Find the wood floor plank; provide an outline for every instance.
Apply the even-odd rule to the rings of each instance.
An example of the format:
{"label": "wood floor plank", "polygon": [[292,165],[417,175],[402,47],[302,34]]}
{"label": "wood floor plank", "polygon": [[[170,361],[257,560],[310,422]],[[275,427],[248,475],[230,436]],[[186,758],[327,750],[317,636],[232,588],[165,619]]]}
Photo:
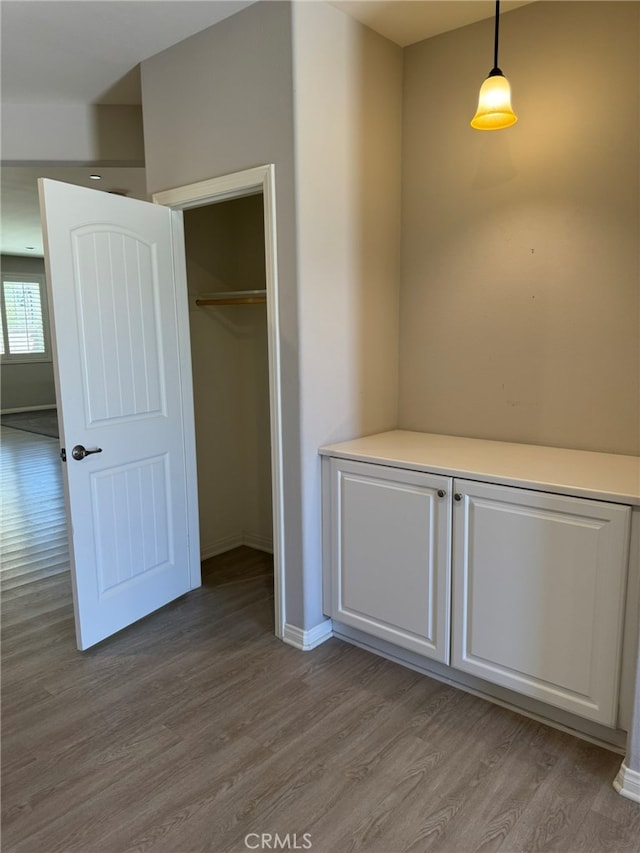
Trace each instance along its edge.
{"label": "wood floor plank", "polygon": [[246,833],[310,834],[312,853],[428,853],[515,853],[541,850],[568,853],[640,853],[640,806],[618,796],[611,786],[621,757],[333,639],[305,654],[274,638],[272,557],[243,547],[203,563],[203,586],[85,653],[76,651],[57,441],[2,427],[3,564],[2,569],[2,852],[10,853],[247,853]]}
{"label": "wood floor plank", "polygon": [[640,817],[637,813],[637,808],[633,809],[634,804],[628,801],[628,819],[623,823],[619,823],[607,816],[590,811],[582,823],[579,831],[574,842],[575,849],[581,853],[637,853],[640,848]]}
{"label": "wood floor plank", "polygon": [[525,813],[505,840],[506,849],[516,851],[558,851],[564,853],[568,838],[573,839],[577,838],[584,822],[591,812],[600,786],[594,785],[594,781],[603,777],[612,766],[611,754],[603,750],[595,750],[586,742],[576,739],[569,743],[562,742],[562,754],[546,784],[538,789]]}

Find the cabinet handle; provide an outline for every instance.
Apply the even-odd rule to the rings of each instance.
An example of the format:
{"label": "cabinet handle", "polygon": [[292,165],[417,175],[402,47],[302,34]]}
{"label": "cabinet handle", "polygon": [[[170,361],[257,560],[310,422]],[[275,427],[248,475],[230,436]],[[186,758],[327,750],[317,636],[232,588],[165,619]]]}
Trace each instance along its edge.
{"label": "cabinet handle", "polygon": [[443,498],[446,496],[446,491],[442,489],[439,489],[437,492],[438,497]]}
{"label": "cabinet handle", "polygon": [[454,499],[459,502],[460,501],[462,500],[462,495],[459,493],[455,493],[454,495]]}

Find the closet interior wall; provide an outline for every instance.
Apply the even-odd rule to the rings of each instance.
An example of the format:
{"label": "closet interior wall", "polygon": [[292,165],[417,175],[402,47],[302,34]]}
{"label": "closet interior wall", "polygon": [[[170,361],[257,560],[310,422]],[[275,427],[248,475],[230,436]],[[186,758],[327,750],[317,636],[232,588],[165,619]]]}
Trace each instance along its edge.
{"label": "closet interior wall", "polygon": [[273,548],[272,527],[267,327],[265,303],[217,306],[196,306],[196,299],[208,293],[262,289],[266,286],[265,269],[263,198],[260,194],[184,211],[184,218],[194,390],[201,553],[203,559],[244,544],[269,551]]}

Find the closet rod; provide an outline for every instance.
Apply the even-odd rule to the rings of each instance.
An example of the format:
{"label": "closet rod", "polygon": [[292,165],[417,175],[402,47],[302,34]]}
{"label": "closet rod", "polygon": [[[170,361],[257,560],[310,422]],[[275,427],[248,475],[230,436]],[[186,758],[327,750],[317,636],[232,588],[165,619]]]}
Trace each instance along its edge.
{"label": "closet rod", "polygon": [[229,291],[209,294],[205,294],[195,300],[195,305],[200,306],[229,305],[244,304],[258,304],[266,302],[266,290],[251,290],[247,291]]}

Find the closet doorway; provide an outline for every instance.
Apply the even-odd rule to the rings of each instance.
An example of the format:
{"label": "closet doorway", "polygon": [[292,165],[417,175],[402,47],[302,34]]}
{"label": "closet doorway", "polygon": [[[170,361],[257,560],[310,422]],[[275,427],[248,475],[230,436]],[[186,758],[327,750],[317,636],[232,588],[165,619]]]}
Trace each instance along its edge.
{"label": "closet doorway", "polygon": [[284,579],[282,513],[282,463],[276,249],[275,240],[274,166],[264,166],[154,195],[152,200],[182,212],[184,240],[176,240],[175,252],[185,251],[194,400],[201,560],[205,560],[242,545],[273,553],[274,581],[275,635],[284,636]]}
{"label": "closet doorway", "polygon": [[195,418],[201,556],[204,560],[242,545],[273,552],[269,406],[269,389],[263,203],[262,195],[252,195],[184,211],[185,242]]}

